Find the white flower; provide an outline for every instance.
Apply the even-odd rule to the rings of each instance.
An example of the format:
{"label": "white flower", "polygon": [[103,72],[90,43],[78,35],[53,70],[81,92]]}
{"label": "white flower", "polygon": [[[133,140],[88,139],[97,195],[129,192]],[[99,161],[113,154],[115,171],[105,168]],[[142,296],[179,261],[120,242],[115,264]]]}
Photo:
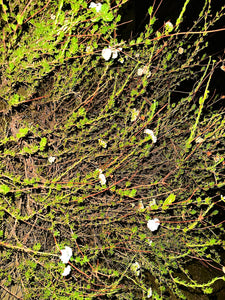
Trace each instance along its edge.
{"label": "white flower", "polygon": [[156,143],[157,141],[157,137],[154,135],[153,131],[149,129],[145,129],[144,132],[145,133],[151,136],[153,143]]}
{"label": "white flower", "polygon": [[104,140],[98,139],[99,145],[103,147],[103,148],[107,148],[107,144]]}
{"label": "white flower", "polygon": [[54,162],[56,159],[56,157],[50,156],[48,159],[48,160],[50,164],[54,163]]}
{"label": "white flower", "polygon": [[148,243],[150,247],[151,246],[153,242],[151,239],[148,239]]}
{"label": "white flower", "polygon": [[151,76],[151,72],[150,71],[148,72],[148,67],[146,66],[142,67],[144,68],[139,68],[137,71],[137,75],[140,76],[144,75],[148,73],[148,78],[149,77]]}
{"label": "white flower", "polygon": [[118,57],[118,50],[112,50],[112,58],[114,59]]}
{"label": "white flower", "polygon": [[156,201],[153,197],[152,201],[149,202],[149,206],[152,206],[156,205]]}
{"label": "white flower", "polygon": [[99,178],[101,185],[105,185],[106,183],[106,178],[104,174],[100,173],[99,176]]}
{"label": "white flower", "polygon": [[151,298],[152,296],[152,288],[150,287],[147,292],[147,298]]}
{"label": "white flower", "polygon": [[165,27],[166,31],[171,32],[173,29],[173,24],[169,21],[168,21],[165,23]]}
{"label": "white flower", "polygon": [[92,52],[92,50],[91,46],[87,46],[86,49],[87,54],[88,53]]}
{"label": "white flower", "polygon": [[118,53],[123,50],[122,49],[120,46],[120,48],[114,49],[112,51],[112,58],[114,59],[118,57]]}
{"label": "white flower", "polygon": [[137,71],[137,75],[140,76],[144,75],[143,74],[143,68],[139,68]]}
{"label": "white flower", "polygon": [[101,3],[97,3],[97,5],[95,2],[91,2],[89,6],[89,8],[95,8],[97,13],[98,12],[101,10],[102,4]]}
{"label": "white flower", "polygon": [[109,48],[104,48],[102,51],[102,55],[105,60],[107,61],[111,58],[112,50]]}
{"label": "white flower", "polygon": [[179,47],[178,52],[180,55],[183,54],[184,50],[182,47]]}
{"label": "white flower", "polygon": [[99,173],[99,178],[101,185],[105,185],[106,183],[106,178],[104,174],[103,174],[101,169],[97,169],[97,170]]}
{"label": "white flower", "polygon": [[135,108],[134,107],[131,111],[131,115],[132,113],[131,118],[131,122],[132,122],[136,121],[138,116],[140,112],[140,111]]}
{"label": "white flower", "polygon": [[222,194],[221,196],[221,200],[225,201],[225,198]]}
{"label": "white flower", "polygon": [[136,262],[131,265],[131,269],[134,273],[137,277],[138,276],[140,275],[140,264],[137,262]]}
{"label": "white flower", "polygon": [[71,266],[69,265],[64,269],[64,273],[63,271],[62,276],[66,276],[70,274],[71,270]]}
{"label": "white flower", "polygon": [[158,218],[154,218],[153,220],[149,220],[147,224],[147,226],[152,232],[157,230],[160,224],[160,222]]}
{"label": "white flower", "polygon": [[200,143],[204,142],[204,139],[200,137],[197,137],[195,141],[197,144]]}
{"label": "white flower", "polygon": [[66,264],[68,263],[72,255],[72,249],[69,247],[67,246],[66,245],[64,250],[61,250],[62,254],[60,257],[61,261]]}
{"label": "white flower", "polygon": [[104,48],[102,51],[102,55],[105,60],[108,61],[111,57],[111,55],[113,59],[114,59],[118,57],[118,53],[123,50],[122,49],[121,47],[120,47],[116,49],[117,48],[107,47],[109,48]]}
{"label": "white flower", "polygon": [[122,64],[124,63],[124,58],[121,57],[117,60]]}
{"label": "white flower", "polygon": [[51,14],[50,18],[53,20],[55,20],[56,16],[53,14]]}

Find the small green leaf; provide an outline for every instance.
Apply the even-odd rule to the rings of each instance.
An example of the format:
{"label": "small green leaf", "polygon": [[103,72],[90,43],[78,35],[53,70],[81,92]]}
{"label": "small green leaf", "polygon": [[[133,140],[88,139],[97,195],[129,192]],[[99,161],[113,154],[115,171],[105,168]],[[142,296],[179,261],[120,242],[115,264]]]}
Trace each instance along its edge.
{"label": "small green leaf", "polygon": [[38,243],[37,244],[33,246],[33,250],[38,251],[41,249],[41,245],[42,244]]}
{"label": "small green leaf", "polygon": [[153,10],[153,6],[150,6],[148,10],[149,15],[151,16]]}
{"label": "small green leaf", "polygon": [[16,19],[17,19],[18,24],[21,25],[23,24],[23,16],[21,15],[17,15]]}
{"label": "small green leaf", "polygon": [[40,142],[40,150],[43,151],[47,143],[47,138],[45,137],[43,137]]}
{"label": "small green leaf", "polygon": [[164,202],[162,208],[163,210],[167,209],[168,206],[172,204],[175,200],[176,197],[173,193],[169,195]]}
{"label": "small green leaf", "polygon": [[0,185],[0,193],[4,194],[5,196],[10,190],[10,189],[7,185],[3,184],[4,185]]}
{"label": "small green leaf", "polygon": [[18,139],[24,137],[25,137],[29,130],[26,126],[25,128],[20,128],[19,131],[16,136]]}

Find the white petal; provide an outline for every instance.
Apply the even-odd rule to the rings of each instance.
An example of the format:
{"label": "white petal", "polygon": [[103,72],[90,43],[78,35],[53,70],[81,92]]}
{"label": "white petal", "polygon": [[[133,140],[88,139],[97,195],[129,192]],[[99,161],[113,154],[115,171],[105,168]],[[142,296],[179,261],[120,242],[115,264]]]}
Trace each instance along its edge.
{"label": "white petal", "polygon": [[61,261],[66,264],[67,263],[68,263],[72,255],[72,249],[69,247],[67,246],[66,245],[64,250],[61,250],[62,254],[60,257]]}
{"label": "white petal", "polygon": [[97,3],[96,6],[96,10],[98,13],[101,9],[102,5],[101,3]]}
{"label": "white petal", "polygon": [[148,243],[150,247],[151,246],[153,242],[151,239],[148,239]]}
{"label": "white petal", "polygon": [[106,178],[104,174],[100,173],[99,175],[99,179],[101,184],[102,185],[106,184]]}
{"label": "white petal", "polygon": [[179,54],[183,54],[184,50],[182,47],[179,47],[178,52]]}
{"label": "white petal", "polygon": [[150,287],[147,292],[147,298],[151,298],[152,294],[152,288]]}
{"label": "white petal", "polygon": [[98,139],[98,141],[101,147],[102,146],[103,148],[107,148],[107,144],[104,140]]}
{"label": "white petal", "polygon": [[198,145],[198,143],[203,143],[204,141],[204,139],[200,137],[197,137],[195,141]]}
{"label": "white petal", "polygon": [[144,75],[143,74],[143,68],[139,68],[137,71],[137,75],[140,76]]}
{"label": "white petal", "polygon": [[149,220],[147,224],[147,226],[152,232],[157,230],[160,224],[159,220],[157,219],[159,218],[154,218],[153,220]]}
{"label": "white petal", "polygon": [[131,265],[131,269],[135,274],[137,276],[141,275],[140,274],[140,264],[137,262],[136,262]]}
{"label": "white petal", "polygon": [[156,143],[157,141],[157,137],[155,136],[153,131],[149,129],[145,129],[144,132],[145,133],[151,136],[153,143]]}
{"label": "white petal", "polygon": [[140,112],[139,110],[136,110],[136,108],[133,108],[131,111],[132,116],[131,117],[131,122],[132,122],[136,121],[138,116]]}
{"label": "white petal", "polygon": [[56,157],[50,156],[48,159],[49,163],[52,163],[50,164],[54,163],[54,160],[55,162]]}
{"label": "white petal", "polygon": [[118,57],[118,50],[113,50],[112,53],[112,58],[114,59]]}
{"label": "white petal", "polygon": [[70,274],[71,270],[71,266],[69,265],[64,269],[64,273],[63,271],[62,276],[66,276]]}
{"label": "white petal", "polygon": [[102,55],[105,60],[108,61],[110,59],[112,52],[113,51],[109,48],[104,48],[102,51]]}
{"label": "white petal", "polygon": [[173,24],[169,21],[168,20],[165,24],[165,29],[169,32],[171,32],[173,29]]}

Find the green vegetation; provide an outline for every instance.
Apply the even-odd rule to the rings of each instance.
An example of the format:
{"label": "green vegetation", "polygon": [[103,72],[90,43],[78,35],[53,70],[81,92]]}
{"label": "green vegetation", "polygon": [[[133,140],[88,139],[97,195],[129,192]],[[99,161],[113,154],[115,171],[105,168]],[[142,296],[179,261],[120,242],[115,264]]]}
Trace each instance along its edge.
{"label": "green vegetation", "polygon": [[[215,70],[221,66],[221,61],[205,54],[207,33],[224,14],[225,6],[213,16],[211,12],[210,1],[206,0],[198,20],[188,32],[181,31],[183,17],[189,2],[185,2],[175,26],[167,21],[161,29],[155,30],[154,26],[156,19],[154,6],[149,8],[150,21],[145,30],[135,40],[123,41],[117,35],[117,28],[121,18],[118,11],[128,0],[102,1],[101,8],[90,8],[90,1],[81,0],[13,1],[5,2],[1,0],[1,39],[0,158],[0,237],[1,258],[0,279],[3,294],[10,291],[23,299],[145,299],[147,295],[155,299],[186,299],[185,288],[207,294],[212,293],[215,282],[225,279],[221,257],[224,234],[222,218],[224,209],[224,131],[225,125],[224,110],[215,108],[213,104],[219,96],[210,96],[210,83]],[[208,281],[195,279],[188,269],[188,263],[200,261],[211,270],[217,270]],[[65,266],[60,259],[60,251],[68,245],[74,253],[68,262],[72,269],[68,276],[62,276]],[[147,226],[148,220],[159,219],[160,227],[152,233]],[[104,59],[102,52],[105,48],[110,55],[109,59]],[[190,88],[182,92],[185,85]],[[12,287],[18,287],[14,293]]]}

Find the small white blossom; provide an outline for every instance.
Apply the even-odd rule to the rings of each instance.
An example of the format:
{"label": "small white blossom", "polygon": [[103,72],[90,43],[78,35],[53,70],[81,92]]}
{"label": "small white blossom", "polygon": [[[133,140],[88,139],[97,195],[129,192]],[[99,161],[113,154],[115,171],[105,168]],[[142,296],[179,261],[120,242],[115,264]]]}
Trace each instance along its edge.
{"label": "small white blossom", "polygon": [[148,78],[151,74],[151,72],[148,72],[148,67],[146,66],[143,67],[138,69],[137,71],[137,75],[140,76],[144,75],[148,73]]}
{"label": "small white blossom", "polygon": [[133,271],[136,276],[139,276],[140,274],[140,264],[137,262],[136,262],[132,264],[131,267],[131,271]]}
{"label": "small white blossom", "polygon": [[120,46],[120,48],[114,49],[112,49],[112,58],[114,59],[118,57],[118,53],[123,50],[122,49]]}
{"label": "small white blossom", "polygon": [[65,249],[61,250],[62,254],[60,257],[61,261],[66,264],[68,263],[72,255],[72,249],[70,247],[66,246],[65,245]]}
{"label": "small white blossom", "polygon": [[62,276],[66,276],[70,274],[71,270],[71,266],[69,265],[64,269],[64,273],[63,271]]}
{"label": "small white blossom", "polygon": [[114,59],[118,57],[118,53],[123,50],[122,49],[121,47],[120,47],[116,49],[117,48],[107,47],[109,48],[104,48],[102,51],[102,55],[105,60],[107,61],[112,57]]}
{"label": "small white blossom", "polygon": [[225,201],[225,198],[222,194],[221,196],[221,200]]}
{"label": "small white blossom", "polygon": [[147,224],[147,228],[148,227],[151,232],[152,230],[152,232],[157,230],[160,224],[160,222],[158,218],[154,218],[153,220],[149,220]]}
{"label": "small white blossom", "polygon": [[154,135],[153,131],[149,129],[145,129],[144,132],[145,133],[151,136],[153,143],[156,143],[157,141],[157,137]]}
{"label": "small white blossom", "polygon": [[131,122],[132,122],[136,121],[138,116],[140,112],[140,111],[135,108],[131,109],[131,115],[132,113],[131,118]]}
{"label": "small white blossom", "polygon": [[117,60],[122,64],[124,63],[124,59],[125,58],[121,57]]}
{"label": "small white blossom", "polygon": [[200,137],[197,137],[195,141],[197,144],[200,143],[204,142],[204,139]]}
{"label": "small white blossom", "polygon": [[118,51],[116,50],[112,50],[112,58],[114,59],[118,57]]}
{"label": "small white blossom", "polygon": [[152,200],[152,201],[149,202],[149,206],[152,206],[156,205],[156,201],[154,197]]}
{"label": "small white blossom", "polygon": [[150,287],[147,292],[147,298],[151,298],[152,296],[152,288]]}
{"label": "small white blossom", "polygon": [[92,50],[91,46],[87,46],[86,48],[86,52],[89,53],[93,52],[92,51]]}
{"label": "small white blossom", "polygon": [[143,74],[143,69],[141,68],[140,67],[137,71],[137,75],[140,76],[144,75]]}
{"label": "small white blossom", "polygon": [[53,14],[51,14],[50,18],[53,20],[55,20],[56,16]]}
{"label": "small white blossom", "polygon": [[95,2],[91,2],[89,6],[89,8],[95,8],[97,13],[98,12],[101,10],[102,4],[101,3],[97,3],[97,5]]}
{"label": "small white blossom", "polygon": [[151,246],[153,242],[151,239],[148,239],[148,243],[150,247]]}
{"label": "small white blossom", "polygon": [[101,185],[105,185],[106,183],[106,179],[105,175],[101,173],[100,175],[99,173],[99,178]]}
{"label": "small white blossom", "polygon": [[48,160],[50,164],[54,163],[54,162],[56,159],[56,157],[50,156],[48,159]]}
{"label": "small white blossom", "polygon": [[180,55],[183,54],[184,50],[182,47],[179,47],[178,52]]}
{"label": "small white blossom", "polygon": [[103,148],[107,148],[107,144],[104,140],[98,139],[99,145],[103,147]]}
{"label": "small white blossom", "polygon": [[99,173],[99,178],[101,185],[105,185],[106,183],[106,178],[104,174],[103,174],[101,169],[97,169],[97,170]]}
{"label": "small white blossom", "polygon": [[109,48],[104,48],[102,51],[102,57],[107,61],[111,58],[112,50]]}
{"label": "small white blossom", "polygon": [[171,32],[173,29],[173,24],[169,21],[168,21],[165,23],[165,27],[166,31]]}

